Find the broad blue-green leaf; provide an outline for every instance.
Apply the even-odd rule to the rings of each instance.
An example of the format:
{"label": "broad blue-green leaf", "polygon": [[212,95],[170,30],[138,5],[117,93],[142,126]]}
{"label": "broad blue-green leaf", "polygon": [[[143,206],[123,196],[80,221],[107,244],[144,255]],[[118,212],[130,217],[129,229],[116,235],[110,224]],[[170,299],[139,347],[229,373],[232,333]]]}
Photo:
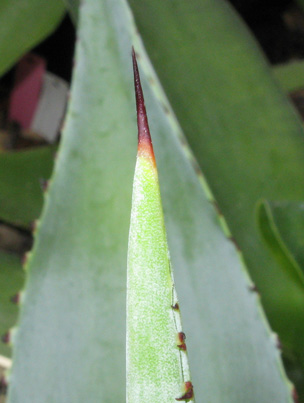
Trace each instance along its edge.
{"label": "broad blue-green leaf", "polygon": [[20,0],[16,1],[6,0],[1,0],[0,5],[0,76],[4,73],[24,54],[46,37],[54,30],[63,17],[64,11],[64,6],[61,0],[43,1],[45,0]]}
{"label": "broad blue-green leaf", "polygon": [[245,260],[261,294],[263,304],[273,327],[279,334],[283,344],[291,346],[296,354],[304,354],[304,310],[298,310],[298,301],[301,296],[293,294],[294,289],[290,286],[288,275],[270,256],[260,237],[255,220],[255,205],[260,198],[275,200],[304,200],[304,134],[302,123],[274,79],[257,45],[240,19],[236,16],[228,2],[219,0],[168,0],[140,1],[130,0],[144,43],[179,121],[233,234],[243,253]]}
{"label": "broad blue-green leaf", "polygon": [[252,286],[233,243],[227,238],[211,203],[212,199],[201,174],[197,174],[181,143],[182,134],[148,61],[125,0],[90,0],[83,3],[80,13],[76,62],[72,88],[72,100],[70,104],[59,156],[42,217],[42,221],[28,269],[29,273],[14,350],[14,361],[8,401],[27,403],[121,402],[125,400],[125,312],[127,245],[133,171],[135,163],[136,131],[130,54],[132,43],[138,52],[140,66],[143,72],[144,86],[160,179],[168,238],[184,322],[195,393],[198,402],[291,402],[290,387],[287,383],[281,363],[275,335],[271,334]]}

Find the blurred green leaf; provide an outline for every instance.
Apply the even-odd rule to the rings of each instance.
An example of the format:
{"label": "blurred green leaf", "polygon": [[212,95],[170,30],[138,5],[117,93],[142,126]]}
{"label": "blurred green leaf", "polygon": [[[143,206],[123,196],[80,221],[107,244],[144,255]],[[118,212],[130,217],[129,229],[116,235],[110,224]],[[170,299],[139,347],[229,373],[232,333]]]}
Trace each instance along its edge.
{"label": "blurred green leaf", "polygon": [[52,146],[36,148],[32,150],[0,153],[0,219],[24,228],[28,228],[32,222],[38,218],[41,212],[43,201],[43,192],[41,188],[41,181],[49,178],[52,171],[54,156],[56,148]]}
{"label": "blurred green leaf", "polygon": [[130,0],[138,26],[148,52],[178,119],[234,236],[241,249],[251,274],[261,292],[262,300],[272,326],[279,334],[283,344],[290,346],[296,353],[304,355],[304,303],[300,290],[293,295],[294,287],[290,284],[288,274],[276,261],[272,260],[258,233],[255,220],[255,205],[260,198],[275,200],[304,200],[304,133],[301,121],[277,84],[254,39],[226,1],[212,0],[173,1],[167,0]]}
{"label": "blurred green leaf", "polygon": [[20,0],[16,1],[6,0],[1,0],[0,5],[0,52],[1,56],[0,63],[0,76],[4,73],[24,54],[48,36],[57,26],[63,17],[65,9],[61,0],[43,1],[45,0]]}
{"label": "blurred green leaf", "polygon": [[288,63],[284,64],[277,65],[272,68],[274,75],[279,82],[283,89],[287,92],[291,92],[300,89],[304,87],[304,62],[299,60],[295,61],[292,61]]}
{"label": "blurred green leaf", "polygon": [[68,10],[70,14],[72,20],[75,26],[77,26],[78,19],[79,7],[81,0],[63,0],[64,4],[65,3]]}
{"label": "blurred green leaf", "polygon": [[[11,327],[15,326],[19,307],[10,300],[22,289],[24,278],[24,272],[22,268],[20,260],[17,256],[0,251],[0,336],[4,336]],[[11,356],[11,347],[1,341],[0,342],[0,354],[7,356]]]}
{"label": "blurred green leaf", "polygon": [[201,173],[197,172],[189,151],[182,143],[184,138],[143,49],[127,5],[123,0],[92,0],[82,3],[71,102],[52,183],[46,201],[41,224],[28,269],[29,274],[14,352],[14,366],[10,381],[9,402],[31,403],[36,402],[121,402],[125,400],[125,302],[127,246],[132,184],[136,151],[136,129],[131,66],[131,45],[135,45],[140,65],[159,173],[169,243],[183,318],[196,397],[198,402],[291,402],[290,387],[286,382],[275,335],[270,332],[258,299],[234,245],[223,230],[223,219],[219,218],[213,206],[214,202]]}

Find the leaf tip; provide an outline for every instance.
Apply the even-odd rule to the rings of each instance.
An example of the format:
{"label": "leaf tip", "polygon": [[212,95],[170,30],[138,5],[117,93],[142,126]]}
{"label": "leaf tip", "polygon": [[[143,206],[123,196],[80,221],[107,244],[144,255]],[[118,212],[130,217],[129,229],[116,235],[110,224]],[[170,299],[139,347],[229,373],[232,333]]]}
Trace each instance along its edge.
{"label": "leaf tip", "polygon": [[149,128],[147,116],[144,99],[139,72],[136,53],[133,46],[132,48],[132,57],[133,63],[134,81],[135,93],[137,114],[138,136],[138,150],[139,154],[147,156],[151,158],[155,164],[155,160],[152,142]]}

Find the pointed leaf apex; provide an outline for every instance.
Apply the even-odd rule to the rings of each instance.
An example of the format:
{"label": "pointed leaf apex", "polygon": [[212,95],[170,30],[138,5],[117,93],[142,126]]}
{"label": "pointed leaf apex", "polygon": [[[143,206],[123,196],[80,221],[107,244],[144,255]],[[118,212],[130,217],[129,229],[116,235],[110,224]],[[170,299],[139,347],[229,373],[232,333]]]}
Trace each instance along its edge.
{"label": "pointed leaf apex", "polygon": [[133,70],[134,74],[134,81],[136,102],[137,114],[138,136],[138,152],[140,155],[144,155],[151,158],[155,164],[155,160],[148,122],[144,100],[138,67],[136,58],[136,54],[134,48],[132,47]]}

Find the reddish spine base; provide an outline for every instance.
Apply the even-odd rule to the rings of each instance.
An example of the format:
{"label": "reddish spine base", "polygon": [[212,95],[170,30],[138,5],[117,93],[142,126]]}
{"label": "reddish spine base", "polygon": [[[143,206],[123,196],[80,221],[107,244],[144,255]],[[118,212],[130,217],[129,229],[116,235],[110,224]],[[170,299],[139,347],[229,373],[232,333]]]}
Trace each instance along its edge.
{"label": "reddish spine base", "polygon": [[132,50],[133,67],[134,75],[135,92],[136,100],[137,115],[138,133],[138,156],[148,157],[151,161],[154,167],[156,166],[155,158],[154,153],[148,122],[144,100],[142,88],[140,79],[136,57],[135,51],[133,47]]}

